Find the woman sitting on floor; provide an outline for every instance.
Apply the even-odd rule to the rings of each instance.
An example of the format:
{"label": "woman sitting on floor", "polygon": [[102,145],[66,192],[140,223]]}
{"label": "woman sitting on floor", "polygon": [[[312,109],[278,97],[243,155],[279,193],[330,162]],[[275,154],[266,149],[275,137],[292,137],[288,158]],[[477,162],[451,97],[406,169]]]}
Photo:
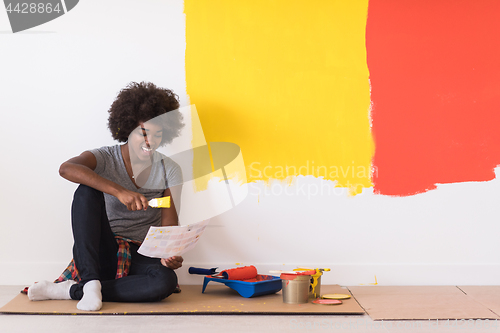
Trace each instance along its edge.
{"label": "woman sitting on floor", "polygon": [[[141,256],[137,251],[150,226],[171,226],[179,224],[176,208],[179,208],[182,183],[182,173],[180,167],[168,157],[156,151],[158,147],[169,143],[178,136],[183,125],[178,98],[171,90],[156,87],[153,83],[130,83],[120,92],[109,110],[108,126],[114,139],[124,144],[89,150],[63,163],[60,168],[60,175],[70,181],[80,184],[74,195],[71,214],[74,241],[73,256],[74,260],[59,279],[60,283],[44,281],[32,285],[28,290],[29,300],[64,299],[80,300],[76,307],[81,310],[96,311],[102,307],[102,301],[131,302],[144,302],[159,301],[169,296],[177,287],[177,277],[174,270],[182,266],[183,257],[178,256],[162,259]],[[171,196],[171,208],[148,208],[149,199]]]}

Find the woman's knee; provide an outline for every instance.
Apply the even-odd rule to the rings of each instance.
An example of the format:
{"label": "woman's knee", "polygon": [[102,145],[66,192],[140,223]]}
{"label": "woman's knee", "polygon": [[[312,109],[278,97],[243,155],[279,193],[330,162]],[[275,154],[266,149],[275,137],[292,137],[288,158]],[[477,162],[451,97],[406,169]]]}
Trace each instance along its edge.
{"label": "woman's knee", "polygon": [[74,200],[81,199],[97,199],[99,200],[104,198],[102,192],[86,185],[80,184],[76,190],[74,194]]}
{"label": "woman's knee", "polygon": [[153,297],[158,297],[158,300],[161,300],[167,297],[173,293],[177,285],[178,280],[175,272],[169,268],[162,265],[158,265],[150,270],[150,274],[149,274],[153,281],[152,284],[153,288],[155,289],[153,293],[155,296]]}
{"label": "woman's knee", "polygon": [[102,210],[105,204],[104,194],[100,191],[88,186],[82,184],[79,185],[74,194],[73,200],[72,209],[80,211],[82,209],[86,210],[90,209],[94,211],[95,209]]}

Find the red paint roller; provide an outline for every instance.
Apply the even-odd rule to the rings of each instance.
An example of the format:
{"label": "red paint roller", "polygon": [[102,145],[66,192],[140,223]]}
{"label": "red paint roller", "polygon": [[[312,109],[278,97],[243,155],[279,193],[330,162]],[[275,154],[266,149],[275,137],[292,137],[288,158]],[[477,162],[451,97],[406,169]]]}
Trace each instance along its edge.
{"label": "red paint roller", "polygon": [[222,275],[224,279],[233,280],[245,280],[252,279],[257,277],[257,270],[255,266],[251,265],[252,266],[237,267],[239,268],[230,269],[222,271],[221,274]]}
{"label": "red paint roller", "polygon": [[251,265],[252,266],[247,266],[230,269],[225,270],[220,272],[216,272],[216,268],[206,269],[200,268],[190,267],[188,271],[191,275],[192,274],[208,275],[212,277],[225,279],[232,280],[247,280],[254,279],[258,278],[257,270],[255,266]]}

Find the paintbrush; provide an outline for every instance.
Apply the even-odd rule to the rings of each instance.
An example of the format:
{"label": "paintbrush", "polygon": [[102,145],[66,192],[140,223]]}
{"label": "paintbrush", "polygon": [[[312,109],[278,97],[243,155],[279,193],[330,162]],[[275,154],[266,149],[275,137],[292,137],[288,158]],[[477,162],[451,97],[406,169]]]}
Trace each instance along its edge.
{"label": "paintbrush", "polygon": [[312,275],[316,273],[316,271],[314,270],[295,271],[278,270],[270,270],[269,272],[272,274],[284,274],[303,275]]}
{"label": "paintbrush", "polygon": [[148,202],[149,206],[150,206],[154,208],[170,208],[170,196],[165,196],[167,197],[156,198],[152,199]]}

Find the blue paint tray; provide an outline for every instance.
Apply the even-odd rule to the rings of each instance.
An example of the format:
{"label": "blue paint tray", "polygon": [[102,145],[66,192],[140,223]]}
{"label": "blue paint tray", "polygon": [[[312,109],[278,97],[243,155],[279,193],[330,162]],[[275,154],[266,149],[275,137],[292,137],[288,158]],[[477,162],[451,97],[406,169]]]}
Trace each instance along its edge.
{"label": "blue paint tray", "polygon": [[247,298],[251,297],[258,296],[275,293],[281,290],[282,286],[281,278],[275,276],[267,275],[257,275],[256,279],[261,281],[250,282],[243,280],[231,280],[218,278],[214,278],[210,276],[205,276],[204,279],[202,293],[205,291],[207,284],[211,281],[222,283],[236,291],[242,296]]}

